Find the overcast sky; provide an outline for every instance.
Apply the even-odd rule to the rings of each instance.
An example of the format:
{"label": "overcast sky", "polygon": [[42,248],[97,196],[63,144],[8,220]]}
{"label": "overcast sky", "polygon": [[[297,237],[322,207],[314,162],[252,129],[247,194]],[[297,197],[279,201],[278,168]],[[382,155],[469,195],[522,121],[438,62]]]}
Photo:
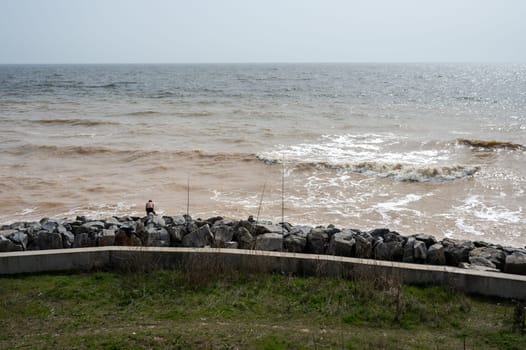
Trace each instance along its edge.
{"label": "overcast sky", "polygon": [[0,0],[0,63],[119,63],[196,62],[526,62],[526,0]]}

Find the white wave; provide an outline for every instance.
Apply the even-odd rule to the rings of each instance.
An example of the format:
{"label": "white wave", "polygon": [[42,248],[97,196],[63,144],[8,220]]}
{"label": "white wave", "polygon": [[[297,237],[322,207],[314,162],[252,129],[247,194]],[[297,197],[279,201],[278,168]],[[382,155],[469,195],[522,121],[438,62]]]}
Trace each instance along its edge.
{"label": "white wave", "polygon": [[506,223],[517,224],[526,223],[526,217],[524,217],[522,207],[520,207],[516,210],[511,210],[503,206],[499,205],[490,206],[486,205],[479,195],[474,195],[466,198],[463,205],[455,207],[455,211],[466,213],[468,213],[472,216],[480,220],[497,223]]}
{"label": "white wave", "polygon": [[303,166],[323,167],[345,169],[367,175],[391,178],[401,181],[423,182],[432,181],[449,181],[471,176],[480,169],[476,166],[466,166],[449,164],[451,160],[450,149],[439,145],[433,146],[420,145],[425,149],[406,150],[407,145],[401,145],[403,138],[392,134],[370,134],[360,135],[346,134],[344,135],[324,135],[316,143],[304,143],[287,146],[278,146],[272,150],[258,154],[257,159],[272,163],[279,163],[283,162]]}

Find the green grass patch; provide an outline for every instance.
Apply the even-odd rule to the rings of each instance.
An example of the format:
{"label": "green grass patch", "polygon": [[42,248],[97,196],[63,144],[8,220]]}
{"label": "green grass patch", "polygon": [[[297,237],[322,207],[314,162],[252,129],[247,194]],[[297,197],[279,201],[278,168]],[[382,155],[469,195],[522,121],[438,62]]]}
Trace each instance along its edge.
{"label": "green grass patch", "polygon": [[208,274],[202,277],[171,271],[105,272],[73,274],[48,274],[0,277],[0,348],[143,349],[183,349],[196,348],[229,349],[233,348],[262,349],[458,349],[467,344],[467,349],[526,349],[526,336],[522,336],[513,323],[514,304],[510,301],[469,296],[441,287],[421,287],[401,285],[395,281],[361,279],[356,281],[332,278],[230,273]]}

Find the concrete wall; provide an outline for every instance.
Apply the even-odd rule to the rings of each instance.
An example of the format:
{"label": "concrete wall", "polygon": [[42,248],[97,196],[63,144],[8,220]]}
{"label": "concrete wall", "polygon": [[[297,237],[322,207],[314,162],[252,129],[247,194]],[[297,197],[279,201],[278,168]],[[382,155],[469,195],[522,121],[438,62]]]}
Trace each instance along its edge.
{"label": "concrete wall", "polygon": [[158,268],[168,268],[183,269],[187,271],[205,271],[209,273],[219,273],[234,270],[248,272],[274,272],[307,275],[318,275],[351,278],[389,278],[412,284],[428,284],[445,285],[469,293],[526,300],[526,276],[469,270],[444,266],[435,266],[333,256],[229,249],[199,248],[122,247],[108,247],[0,253],[0,275],[54,271],[85,270],[104,268],[123,270],[146,270]]}

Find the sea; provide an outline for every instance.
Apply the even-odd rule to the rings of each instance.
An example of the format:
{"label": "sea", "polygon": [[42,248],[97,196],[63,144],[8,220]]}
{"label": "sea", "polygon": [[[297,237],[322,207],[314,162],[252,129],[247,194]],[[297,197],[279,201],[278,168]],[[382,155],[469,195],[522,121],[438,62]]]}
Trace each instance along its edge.
{"label": "sea", "polygon": [[83,216],[94,218],[129,215],[145,216],[144,203],[152,198],[160,215],[188,214],[195,218],[223,217],[241,219],[252,215],[256,220],[311,225],[326,225],[363,230],[385,227],[405,235],[424,233],[437,237],[476,240],[517,247],[526,245],[526,64],[336,64],[311,64],[170,64],[0,65],[0,223]]}

